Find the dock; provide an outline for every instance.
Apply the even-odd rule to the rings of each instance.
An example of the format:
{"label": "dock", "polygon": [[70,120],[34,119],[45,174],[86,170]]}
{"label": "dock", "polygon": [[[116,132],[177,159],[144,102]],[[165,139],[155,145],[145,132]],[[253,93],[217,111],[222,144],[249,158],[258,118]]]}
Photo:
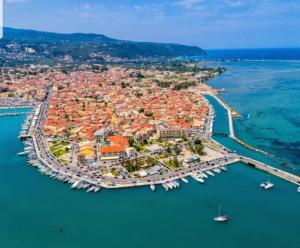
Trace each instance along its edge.
{"label": "dock", "polygon": [[282,170],[263,163],[259,161],[246,157],[241,156],[239,160],[247,165],[258,169],[273,175],[290,182],[299,186],[300,186],[300,178],[299,176]]}
{"label": "dock", "polygon": [[5,113],[0,113],[0,117],[5,116],[16,116],[30,113],[28,112],[9,112]]}

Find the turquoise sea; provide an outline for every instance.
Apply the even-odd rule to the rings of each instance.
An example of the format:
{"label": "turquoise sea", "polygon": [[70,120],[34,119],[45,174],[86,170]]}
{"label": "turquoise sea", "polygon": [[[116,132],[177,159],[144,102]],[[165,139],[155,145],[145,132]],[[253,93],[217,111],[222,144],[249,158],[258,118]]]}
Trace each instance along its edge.
{"label": "turquoise sea", "polygon": [[[280,248],[284,247],[293,248],[300,248],[299,224],[300,220],[300,195],[293,184],[271,177],[276,186],[270,191],[262,191],[258,185],[267,178],[266,174],[239,163],[230,166],[228,172],[209,178],[203,186],[191,179],[189,184],[183,184],[179,190],[165,192],[160,186],[154,194],[148,187],[117,190],[103,190],[96,194],[89,194],[82,191],[73,191],[69,186],[42,175],[35,169],[26,164],[26,158],[15,155],[24,147],[17,138],[24,116],[0,117],[1,136],[0,145],[0,248],[7,248],[114,247],[179,247],[240,248],[265,247]],[[221,97],[244,115],[252,114],[249,120],[237,120],[235,124],[238,136],[248,142],[274,153],[297,167],[297,155],[299,158],[299,118],[297,100],[299,103],[299,63],[276,62],[247,62],[225,63],[227,72],[210,83],[216,87],[225,87],[227,91]],[[215,136],[216,139],[232,149],[265,161],[279,167],[279,162],[273,161],[253,152],[247,150],[226,137]],[[212,99],[208,99],[216,109],[217,113],[214,132],[228,132],[227,115],[223,108]],[[228,223],[220,224],[213,221],[220,203],[231,219]]]}

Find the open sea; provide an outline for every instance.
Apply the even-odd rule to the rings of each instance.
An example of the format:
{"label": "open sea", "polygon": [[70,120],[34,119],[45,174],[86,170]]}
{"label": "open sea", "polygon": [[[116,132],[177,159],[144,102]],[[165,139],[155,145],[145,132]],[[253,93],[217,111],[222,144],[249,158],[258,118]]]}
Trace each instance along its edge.
{"label": "open sea", "polygon": [[[235,248],[269,247],[276,248],[300,248],[299,228],[300,218],[300,193],[296,193],[296,186],[271,176],[275,186],[271,191],[262,191],[258,185],[267,179],[266,174],[239,163],[229,166],[228,172],[208,178],[204,186],[190,179],[190,184],[181,184],[181,189],[165,192],[161,186],[154,194],[148,187],[117,190],[101,190],[97,195],[73,190],[68,186],[41,174],[34,168],[26,164],[26,158],[17,156],[18,152],[22,151],[23,145],[17,138],[24,116],[0,117],[1,136],[0,143],[0,248],[44,248],[121,247],[142,248],[165,247],[180,248],[184,247]],[[246,57],[243,50],[240,62],[224,62],[206,61],[201,63],[225,66],[226,72],[209,83],[215,87],[227,89],[220,96],[245,117],[234,121],[237,136],[255,146],[266,150],[290,165],[284,168],[299,173],[300,139],[300,118],[299,114],[300,96],[300,57],[289,59],[286,51],[282,60],[265,57],[261,60],[261,50],[252,50],[251,58]],[[282,167],[281,163],[246,149],[228,138],[216,135],[215,139],[232,149],[244,154],[269,163],[275,166]],[[216,109],[216,117],[214,132],[228,133],[227,113],[213,98],[207,98]],[[224,211],[231,217],[228,223],[221,224],[213,221],[218,212],[218,204],[222,204]],[[208,51],[210,58],[229,58],[228,51]],[[63,232],[58,231],[63,227]]]}

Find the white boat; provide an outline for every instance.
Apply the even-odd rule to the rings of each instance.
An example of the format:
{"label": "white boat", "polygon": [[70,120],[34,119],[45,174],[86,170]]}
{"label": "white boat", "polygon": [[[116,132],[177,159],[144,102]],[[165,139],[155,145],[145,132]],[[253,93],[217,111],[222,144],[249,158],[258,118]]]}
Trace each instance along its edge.
{"label": "white boat", "polygon": [[297,192],[299,192],[300,194],[300,185],[297,190]]}
{"label": "white boat", "polygon": [[166,184],[162,184],[162,185],[167,192],[169,189],[169,188]]}
{"label": "white boat", "polygon": [[180,185],[179,182],[175,180],[175,181],[172,182],[177,186],[175,187],[178,187],[179,189]]}
{"label": "white boat", "polygon": [[260,187],[266,190],[270,189],[275,186],[274,185],[274,183],[273,185],[270,181],[266,181],[268,182],[265,182],[261,184],[260,183]]}
{"label": "white boat", "polygon": [[173,185],[172,184],[168,182],[168,183],[165,184],[167,185],[169,189],[173,189]]}
{"label": "white boat", "polygon": [[225,166],[221,166],[221,168],[220,166],[221,170],[225,171],[226,173],[227,169]]}
{"label": "white boat", "polygon": [[207,178],[208,178],[208,177],[205,172],[203,172],[201,173],[202,177]]}
{"label": "white boat", "polygon": [[209,170],[205,172],[207,173],[207,174],[211,176],[214,176],[214,173],[211,171]]}
{"label": "white boat", "polygon": [[229,219],[227,215],[222,214],[221,205],[219,207],[219,212],[218,216],[214,218],[214,221],[219,222],[225,222],[229,220]]}
{"label": "white boat", "polygon": [[24,156],[30,153],[28,152],[23,151],[25,152],[20,152],[19,151],[18,156]]}
{"label": "white boat", "polygon": [[213,168],[213,171],[217,173],[221,173],[221,170],[218,168]]}
{"label": "white boat", "polygon": [[95,189],[95,187],[94,186],[90,187],[87,191],[88,192],[94,191]]}
{"label": "white boat", "polygon": [[204,179],[201,178],[196,176],[192,176],[195,180],[203,184],[204,183]]}
{"label": "white boat", "polygon": [[181,178],[182,181],[186,183],[190,182],[185,178]]}
{"label": "white boat", "polygon": [[80,181],[76,181],[76,182],[72,184],[73,185],[70,187],[74,189],[78,187],[81,181],[79,180]]}
{"label": "white boat", "polygon": [[152,191],[155,191],[155,185],[153,184],[151,184],[150,187]]}
{"label": "white boat", "polygon": [[98,187],[96,186],[94,190],[95,193],[99,191],[101,188],[102,187]]}

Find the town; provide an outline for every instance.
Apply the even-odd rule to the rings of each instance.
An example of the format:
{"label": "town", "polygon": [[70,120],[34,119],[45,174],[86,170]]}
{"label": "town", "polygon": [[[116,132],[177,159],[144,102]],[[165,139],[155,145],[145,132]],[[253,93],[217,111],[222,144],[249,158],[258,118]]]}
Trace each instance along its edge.
{"label": "town", "polygon": [[[38,155],[45,154],[46,163],[54,165],[56,169],[85,177],[92,180],[102,180],[102,185],[114,187],[123,180],[126,186],[131,178],[133,183],[144,182],[152,186],[156,183],[171,177],[180,177],[177,171],[182,171],[182,177],[188,173],[192,172],[191,165],[196,165],[213,160],[225,162],[231,161],[226,149],[211,141],[210,137],[214,112],[204,96],[205,94],[214,95],[218,92],[206,84],[206,80],[218,75],[223,70],[208,68],[200,68],[196,64],[184,63],[176,66],[160,67],[143,67],[135,68],[123,66],[107,66],[96,72],[90,69],[67,71],[63,71],[56,68],[48,69],[41,67],[10,69],[6,68],[2,70],[1,77],[4,82],[1,87],[1,105],[18,107],[32,106],[35,110],[35,114],[30,115],[20,135],[28,146],[20,155],[29,154],[30,161],[37,161]],[[69,176],[64,180],[72,182],[74,187],[84,187],[86,180],[75,180]],[[36,139],[38,147],[34,148],[31,138]],[[217,173],[221,170],[213,168]],[[200,182],[205,182],[200,177]]]}

